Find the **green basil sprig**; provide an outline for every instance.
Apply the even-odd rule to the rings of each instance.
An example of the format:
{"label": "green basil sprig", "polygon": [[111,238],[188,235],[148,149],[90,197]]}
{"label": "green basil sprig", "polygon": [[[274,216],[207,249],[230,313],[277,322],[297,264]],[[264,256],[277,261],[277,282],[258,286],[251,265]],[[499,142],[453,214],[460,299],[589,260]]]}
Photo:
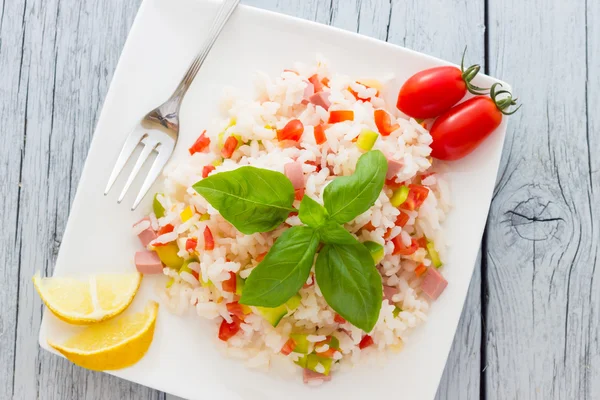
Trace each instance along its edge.
{"label": "green basil sprig", "polygon": [[370,208],[379,196],[385,182],[385,178],[387,171],[387,160],[381,151],[369,151],[361,156],[358,160],[354,174],[350,176],[338,177],[325,188],[323,197],[325,206],[331,219],[341,224],[347,223]]}
{"label": "green basil sprig", "polygon": [[301,221],[302,222],[310,227],[317,228],[321,226],[326,223],[328,219],[328,215],[326,209],[316,201],[311,198],[305,195],[302,199],[300,204],[298,216]]}
{"label": "green basil sprig", "polygon": [[305,226],[296,226],[285,231],[276,241],[261,263],[252,272],[246,280],[240,303],[248,305],[267,307],[276,307],[284,303],[298,292],[308,278],[312,266],[319,241],[318,233],[312,228]]}
{"label": "green basil sprig", "polygon": [[382,282],[381,277],[374,265],[373,257],[363,244],[357,242],[353,244],[327,244],[321,250],[317,258],[315,266],[315,275],[321,291],[329,306],[345,319],[366,332],[370,332],[377,322],[382,302]]}
{"label": "green basil sprig", "polygon": [[319,230],[320,237],[322,242],[326,244],[353,244],[357,243],[357,239],[342,226],[336,223],[335,221],[329,220],[322,226]]}
{"label": "green basil sprig", "polygon": [[[367,332],[371,331],[378,319],[382,301],[382,286],[381,277],[368,250],[350,233],[341,225],[350,221],[370,208],[379,196],[384,184],[387,170],[387,159],[379,150],[364,153],[358,160],[354,175],[335,178],[324,190],[324,206],[307,196],[303,197],[297,215],[306,226],[296,226],[285,231],[276,241],[264,259],[252,272],[246,281],[240,303],[253,306],[276,307],[283,304],[299,291],[308,278],[320,243],[325,244],[317,256],[315,267],[315,277],[323,295],[330,307],[352,324]],[[195,184],[194,189],[201,195],[241,232],[248,234],[273,230],[287,218],[289,212],[293,211],[294,190],[290,181],[281,173],[250,167],[242,167],[234,171],[215,174]]]}
{"label": "green basil sprig", "polygon": [[194,190],[204,197],[222,216],[244,234],[252,234],[258,232],[267,232],[276,228],[288,217],[289,213],[296,210],[292,207],[295,195],[293,186],[289,179],[281,173],[249,166],[244,166],[235,170],[211,175],[193,185]]}

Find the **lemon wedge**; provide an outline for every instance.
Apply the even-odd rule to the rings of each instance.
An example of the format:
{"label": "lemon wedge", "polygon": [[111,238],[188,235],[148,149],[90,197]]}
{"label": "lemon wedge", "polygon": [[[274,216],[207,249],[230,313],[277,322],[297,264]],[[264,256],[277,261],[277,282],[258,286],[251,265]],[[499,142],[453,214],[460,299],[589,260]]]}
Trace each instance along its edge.
{"label": "lemon wedge", "polygon": [[100,371],[121,369],[132,365],[139,361],[147,351],[153,339],[156,318],[158,310],[158,303],[150,301],[143,312],[122,316],[118,318],[93,325],[85,328],[79,333],[72,337],[62,344],[58,344],[48,339],[48,344],[61,353],[69,360],[75,364],[88,369]]}
{"label": "lemon wedge", "polygon": [[142,277],[138,272],[125,274],[109,274],[95,275],[85,280],[61,277],[49,278],[41,278],[38,272],[32,279],[35,287],[46,306],[59,318],[67,323],[79,325],[97,323],[115,317],[124,311],[132,302],[140,285]]}

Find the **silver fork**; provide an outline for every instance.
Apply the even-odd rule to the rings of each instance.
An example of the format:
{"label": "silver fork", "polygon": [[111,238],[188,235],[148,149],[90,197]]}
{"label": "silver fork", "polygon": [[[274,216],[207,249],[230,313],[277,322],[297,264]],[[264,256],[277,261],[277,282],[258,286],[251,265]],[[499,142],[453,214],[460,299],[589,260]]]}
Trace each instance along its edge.
{"label": "silver fork", "polygon": [[158,154],[150,170],[143,183],[139,193],[132,206],[132,211],[136,208],[157,178],[171,156],[175,147],[179,132],[179,112],[181,103],[188,89],[223,28],[240,1],[241,0],[224,0],[218,11],[208,36],[201,50],[192,63],[176,89],[167,101],[144,116],[140,122],[132,131],[127,138],[109,178],[104,194],[108,193],[127,162],[136,148],[141,143],[143,147],[142,151],[127,180],[124,187],[119,196],[117,202],[121,202],[144,163],[153,151]]}

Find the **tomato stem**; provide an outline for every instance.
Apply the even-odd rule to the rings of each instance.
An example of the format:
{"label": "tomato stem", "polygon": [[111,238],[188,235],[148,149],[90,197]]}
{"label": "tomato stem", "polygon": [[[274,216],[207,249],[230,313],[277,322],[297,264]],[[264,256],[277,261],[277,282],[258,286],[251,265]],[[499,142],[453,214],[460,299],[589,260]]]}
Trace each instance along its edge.
{"label": "tomato stem", "polygon": [[475,95],[485,95],[489,93],[490,88],[481,88],[472,84],[471,82],[479,72],[481,68],[480,65],[476,64],[469,66],[465,71],[464,66],[464,61],[467,49],[466,45],[465,47],[461,61],[461,67],[462,77],[466,85],[469,92]]}
{"label": "tomato stem", "polygon": [[[490,96],[493,101],[502,114],[507,115],[511,115],[518,111],[522,104],[513,110],[509,111],[507,110],[511,107],[517,105],[517,98],[513,98],[511,92],[507,90],[497,90],[496,87],[502,87],[502,83],[494,83],[490,89]],[[503,94],[507,95],[500,99],[497,97]]]}

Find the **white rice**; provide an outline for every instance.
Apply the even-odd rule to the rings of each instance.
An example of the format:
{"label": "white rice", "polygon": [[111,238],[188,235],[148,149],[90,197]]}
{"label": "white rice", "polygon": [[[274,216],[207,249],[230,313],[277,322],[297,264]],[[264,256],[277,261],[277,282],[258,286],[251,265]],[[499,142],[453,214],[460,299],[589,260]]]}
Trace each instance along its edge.
{"label": "white rice", "polygon": [[[258,263],[255,258],[268,251],[287,226],[268,233],[241,234],[190,187],[201,178],[202,167],[220,160],[219,134],[224,131],[224,137],[236,133],[244,143],[212,173],[230,171],[246,164],[281,172],[285,163],[296,161],[318,163],[320,168],[310,164],[303,165],[306,181],[305,194],[322,203],[323,188],[337,175],[351,175],[362,152],[352,141],[363,129],[378,131],[372,116],[375,108],[386,108],[399,128],[386,137],[380,136],[373,147],[405,165],[396,176],[398,182],[420,180],[420,174],[429,174],[420,182],[431,190],[418,212],[402,210],[410,217],[404,228],[394,225],[400,211],[389,202],[393,191],[386,186],[373,206],[344,226],[362,241],[370,240],[384,245],[385,257],[379,265],[384,284],[399,289],[391,304],[384,299],[377,323],[370,334],[375,345],[362,350],[358,346],[365,333],[348,323],[339,324],[334,321],[335,313],[327,304],[312,276],[306,281],[309,286],[300,290],[301,305],[274,328],[256,313],[248,314],[238,334],[221,346],[229,356],[246,360],[248,367],[266,368],[278,354],[292,331],[309,332],[308,341],[314,344],[326,340],[328,335],[336,336],[340,344],[333,356],[332,370],[344,369],[374,354],[401,349],[411,329],[426,321],[429,304],[420,291],[421,278],[415,276],[414,270],[419,263],[432,264],[423,248],[409,256],[393,255],[394,245],[390,240],[399,236],[406,247],[411,244],[411,237],[424,235],[433,242],[443,262],[446,247],[441,224],[450,208],[448,186],[441,174],[432,169],[429,144],[432,140],[429,132],[414,120],[395,118],[396,111],[379,96],[369,102],[357,101],[349,91],[348,86],[361,97],[376,96],[377,90],[358,83],[348,76],[330,73],[325,62],[313,66],[297,65],[293,68],[299,73],[285,72],[274,78],[258,73],[256,82],[257,94],[254,99],[241,98],[233,89],[226,90],[222,103],[223,117],[206,130],[211,142],[209,152],[196,154],[165,169],[165,192],[156,197],[166,210],[165,216],[157,219],[154,215],[133,229],[138,233],[149,226],[156,229],[170,223],[175,226],[174,232],[162,235],[149,245],[177,241],[181,257],[189,257],[184,245],[188,237],[198,239],[197,249],[204,249],[204,231],[207,226],[213,234],[216,247],[211,251],[199,251],[198,260],[187,266],[200,276],[165,268],[164,272],[174,280],[170,287],[160,289],[161,299],[172,312],[180,314],[194,308],[198,316],[220,323],[232,319],[225,305],[237,299],[235,294],[222,291],[222,282],[228,280],[231,271],[246,279]],[[354,121],[330,125],[325,131],[327,142],[320,146],[315,143],[313,126],[328,119],[328,112],[321,107],[301,104],[308,77],[316,73],[329,79],[331,110],[352,109],[356,115]],[[299,118],[306,127],[298,147],[282,147],[276,138],[275,128],[281,129],[292,118]],[[183,224],[180,213],[189,205],[197,212]],[[288,227],[301,224],[296,216],[285,220]],[[296,352],[287,357],[291,363],[301,357]],[[329,346],[323,343],[315,349],[320,352],[329,350]],[[367,222],[372,223],[373,231],[362,229]],[[324,365],[318,364],[316,372],[325,372]],[[206,213],[211,219],[200,218]]]}

